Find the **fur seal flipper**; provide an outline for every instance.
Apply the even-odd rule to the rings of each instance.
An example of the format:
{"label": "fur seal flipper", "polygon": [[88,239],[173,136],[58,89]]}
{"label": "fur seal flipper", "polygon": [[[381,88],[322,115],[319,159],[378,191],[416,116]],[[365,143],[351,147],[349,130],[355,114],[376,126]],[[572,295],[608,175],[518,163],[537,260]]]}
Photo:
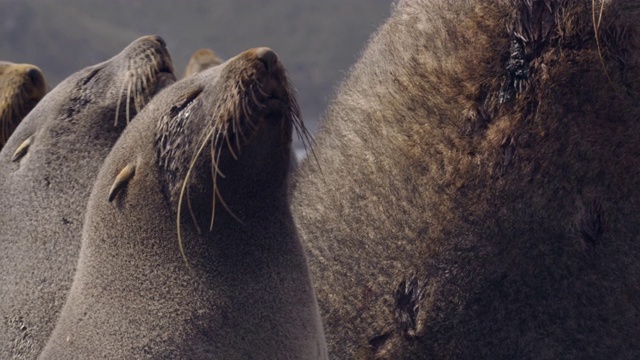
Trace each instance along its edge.
{"label": "fur seal flipper", "polygon": [[[111,358],[327,359],[326,345],[304,252],[297,235],[288,204],[287,188],[293,126],[301,126],[298,107],[282,65],[273,50],[260,48],[246,51],[217,67],[205,70],[178,82],[158,94],[125,131],[103,164],[91,194],[84,225],[80,258],[72,289],[55,329],[41,357],[45,359],[106,357]],[[184,259],[181,254],[179,238],[184,250]]]}
{"label": "fur seal flipper", "polygon": [[78,258],[82,225],[89,194],[102,161],[128,122],[121,120],[114,126],[114,120],[131,118],[168,82],[175,80],[171,61],[163,40],[156,36],[148,36],[135,41],[110,60],[81,70],[67,78],[42,99],[20,124],[0,153],[0,200],[5,206],[0,211],[0,290],[0,359],[34,358],[39,354],[50,334],[70,288]]}
{"label": "fur seal flipper", "polygon": [[320,167],[308,159],[297,172],[291,205],[309,258],[332,358],[341,359],[535,359],[640,359],[640,161],[640,0],[581,1],[549,0],[458,1],[402,0],[375,35],[341,87],[328,110],[314,150]]}

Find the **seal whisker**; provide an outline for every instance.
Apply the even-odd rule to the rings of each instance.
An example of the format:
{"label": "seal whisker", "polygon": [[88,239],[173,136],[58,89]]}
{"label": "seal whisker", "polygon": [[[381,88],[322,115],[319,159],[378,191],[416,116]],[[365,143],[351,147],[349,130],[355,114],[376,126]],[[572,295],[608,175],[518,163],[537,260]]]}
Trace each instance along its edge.
{"label": "seal whisker", "polygon": [[202,233],[198,222],[192,207],[191,200],[190,191],[190,187],[187,187],[187,203],[190,214],[195,227],[198,234]]}
{"label": "seal whisker", "polygon": [[252,83],[249,93],[250,93],[253,100],[256,106],[261,109],[265,108],[266,105],[260,103],[257,98],[254,91],[253,90],[254,87]]}
{"label": "seal whisker", "polygon": [[139,76],[136,82],[136,86],[134,90],[134,101],[136,112],[136,113],[140,112],[142,108],[147,101],[146,97],[142,89],[145,77],[143,76]]}
{"label": "seal whisker", "polygon": [[1,140],[3,144],[6,143],[7,140],[9,136],[9,124],[13,122],[13,111],[7,111],[7,115],[1,114],[0,115],[1,118],[3,119],[2,124],[2,130],[0,136]]}
{"label": "seal whisker", "polygon": [[129,81],[127,89],[127,95],[125,111],[126,113],[126,123],[129,124],[130,122],[130,105],[131,91],[133,83],[133,81]]}
{"label": "seal whisker", "polygon": [[241,114],[240,113],[242,109],[241,104],[243,99],[241,99],[238,103],[237,108],[238,108],[236,112],[237,114],[238,115],[233,118],[232,119],[232,127],[233,133],[235,133],[236,134],[235,139],[236,147],[239,153],[241,151],[240,146],[241,148],[240,140],[245,141],[246,137],[242,128],[242,124],[240,122],[240,118]]}
{"label": "seal whisker", "polygon": [[243,112],[246,118],[250,118],[250,117],[252,113],[250,107],[248,106],[246,98],[243,98],[242,103],[243,108]]}
{"label": "seal whisker", "polygon": [[[317,167],[320,172],[320,176],[324,178],[323,172],[316,154],[314,149],[315,141],[313,137],[307,128],[304,124],[298,104],[294,98],[291,102],[290,111],[294,129],[298,137],[301,141],[306,155],[309,156],[310,151],[312,156]],[[294,92],[293,91],[293,87],[290,83],[288,88],[290,93]]]}
{"label": "seal whisker", "polygon": [[250,115],[251,115],[250,107],[248,106],[246,97],[245,96],[242,100],[243,108],[245,108],[249,110],[249,114],[245,114],[245,122],[251,127],[253,131],[255,131],[259,128],[258,127],[252,120]]}
{"label": "seal whisker", "polygon": [[[182,241],[181,222],[181,216],[182,204],[184,199],[185,191],[196,163],[202,152],[208,142],[205,137],[205,139],[202,143],[198,148],[189,165],[188,169],[182,184],[179,196],[177,208],[177,217],[176,222],[178,242],[180,252],[183,258],[189,269],[191,268],[185,253]],[[210,132],[208,136],[212,136],[212,132]]]}
{"label": "seal whisker", "polygon": [[[214,145],[213,142],[211,147],[212,151],[211,157],[212,161],[213,179],[213,185],[212,208],[212,212],[209,231],[213,231],[213,227],[214,223],[215,215],[216,193],[218,192],[217,183],[218,178],[217,174],[220,174],[218,165],[222,151],[221,145],[217,152],[217,156],[214,156],[217,145],[218,141]],[[215,139],[220,139],[217,135]]]}
{"label": "seal whisker", "polygon": [[261,94],[262,95],[266,98],[270,97],[268,96],[270,95],[263,90],[261,85],[259,83],[256,87]]}
{"label": "seal whisker", "polygon": [[220,130],[224,132],[224,135],[228,149],[231,155],[234,159],[234,160],[238,160],[238,156],[236,154],[233,150],[229,137],[229,131],[227,131],[228,127],[228,124],[225,124],[222,130]]}
{"label": "seal whisker", "polygon": [[[216,149],[218,153],[218,155],[221,151],[222,145],[221,141],[222,137],[220,132],[217,132],[215,137],[215,141],[212,145],[216,147],[215,151]],[[215,165],[214,166],[215,173],[219,174],[220,177],[224,179],[226,176],[221,170],[218,165],[218,161],[217,161],[211,165]]]}
{"label": "seal whisker", "polygon": [[128,75],[128,72],[126,72],[123,78],[124,78],[121,84],[120,90],[118,92],[118,99],[117,99],[115,115],[114,126],[115,128],[118,124],[118,120],[120,108],[120,106],[122,99],[122,94],[124,94],[124,90],[125,86],[127,86],[130,79]]}
{"label": "seal whisker", "polygon": [[218,188],[215,188],[214,191],[220,203],[229,214],[236,220],[241,224],[244,224],[244,220],[243,222],[229,207],[224,200],[221,194],[220,193]]}

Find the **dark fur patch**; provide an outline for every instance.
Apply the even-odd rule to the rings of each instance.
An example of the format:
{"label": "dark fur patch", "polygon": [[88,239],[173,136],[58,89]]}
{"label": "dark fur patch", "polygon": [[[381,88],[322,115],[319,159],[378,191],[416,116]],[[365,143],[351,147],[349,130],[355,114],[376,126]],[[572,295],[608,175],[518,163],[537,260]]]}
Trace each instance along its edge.
{"label": "dark fur patch", "polygon": [[385,344],[390,337],[392,335],[388,332],[381,335],[374,337],[373,338],[369,340],[369,345],[374,353],[376,353],[380,351],[380,350]]}
{"label": "dark fur patch", "polygon": [[544,48],[548,43],[553,29],[557,27],[557,15],[560,4],[549,0],[527,0],[519,3],[513,16],[514,23],[507,29],[511,36],[510,54],[506,66],[506,75],[499,96],[499,104],[508,102],[516,95],[527,89],[530,77],[530,65],[533,59],[539,56]]}
{"label": "dark fur patch", "polygon": [[404,279],[399,285],[395,293],[396,307],[395,311],[397,324],[404,335],[409,337],[413,337],[417,336],[418,330],[418,324],[417,320],[419,312],[421,309],[421,304],[425,296],[425,287],[422,283],[421,285],[415,277],[410,280]]}

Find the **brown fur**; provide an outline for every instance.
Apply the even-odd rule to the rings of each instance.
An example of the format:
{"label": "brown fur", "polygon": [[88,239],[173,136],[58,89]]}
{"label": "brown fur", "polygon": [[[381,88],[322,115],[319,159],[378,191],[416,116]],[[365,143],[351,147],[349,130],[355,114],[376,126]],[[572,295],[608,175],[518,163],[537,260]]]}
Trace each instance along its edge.
{"label": "brown fur", "polygon": [[202,48],[193,53],[187,66],[185,70],[184,78],[213,66],[216,66],[224,62],[221,58],[219,58],[211,49]]}
{"label": "brown fur", "polygon": [[35,105],[43,98],[47,91],[47,85],[44,76],[38,67],[28,64],[17,64],[0,61],[0,150],[4,146],[8,139],[20,122]]}
{"label": "brown fur", "polygon": [[333,358],[404,359],[445,358],[535,359],[640,358],[640,98],[640,1],[462,1],[406,0],[399,3],[390,19],[381,27],[339,91],[327,113],[315,150],[321,170],[310,160],[302,165],[295,180],[293,210],[309,256],[330,350]]}
{"label": "brown fur", "polygon": [[288,205],[287,182],[292,133],[299,116],[298,106],[282,65],[273,51],[265,48],[249,50],[217,67],[206,70],[184,79],[163,91],[140,113],[118,141],[102,167],[89,201],[83,233],[80,260],[70,295],[41,359],[143,358],[166,359],[327,359],[326,346],[315,296],[305,258]]}

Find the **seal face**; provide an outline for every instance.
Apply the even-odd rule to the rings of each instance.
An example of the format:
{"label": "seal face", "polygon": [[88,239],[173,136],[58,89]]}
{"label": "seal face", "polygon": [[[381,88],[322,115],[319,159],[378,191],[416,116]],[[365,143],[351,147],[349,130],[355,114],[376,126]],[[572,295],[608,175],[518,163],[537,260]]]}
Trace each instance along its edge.
{"label": "seal face", "polygon": [[640,192],[640,70],[640,1],[452,1],[406,0],[397,4],[393,14],[374,36],[329,107],[315,150],[319,168],[312,160],[302,164],[294,181],[292,209],[310,260],[331,358],[419,359],[430,358],[638,358],[640,354],[640,245]]}
{"label": "seal face", "polygon": [[193,53],[187,66],[185,70],[184,78],[204,70],[210,67],[216,66],[224,62],[224,61],[215,54],[215,52],[210,49],[202,48]]}
{"label": "seal face", "polygon": [[0,239],[3,249],[0,253],[0,348],[0,358],[34,358],[41,350],[50,334],[70,288],[80,248],[80,234],[88,197],[101,163],[131,117],[161,88],[174,78],[171,61],[163,40],[155,35],[136,40],[111,60],[84,69],[70,76],[45,96],[21,123],[0,153],[0,201],[7,205],[0,210]]}
{"label": "seal face", "polygon": [[47,86],[44,76],[38,67],[28,64],[17,64],[9,62],[0,61],[0,149],[2,148],[19,123],[27,114],[45,95],[47,91]]}
{"label": "seal face", "polygon": [[181,80],[157,95],[125,131],[105,161],[93,188],[88,207],[78,268],[70,295],[41,358],[131,358],[326,359],[326,347],[315,296],[302,247],[289,209],[287,180],[293,128],[303,131],[297,104],[282,65],[273,51],[266,47],[246,51],[222,64]]}

